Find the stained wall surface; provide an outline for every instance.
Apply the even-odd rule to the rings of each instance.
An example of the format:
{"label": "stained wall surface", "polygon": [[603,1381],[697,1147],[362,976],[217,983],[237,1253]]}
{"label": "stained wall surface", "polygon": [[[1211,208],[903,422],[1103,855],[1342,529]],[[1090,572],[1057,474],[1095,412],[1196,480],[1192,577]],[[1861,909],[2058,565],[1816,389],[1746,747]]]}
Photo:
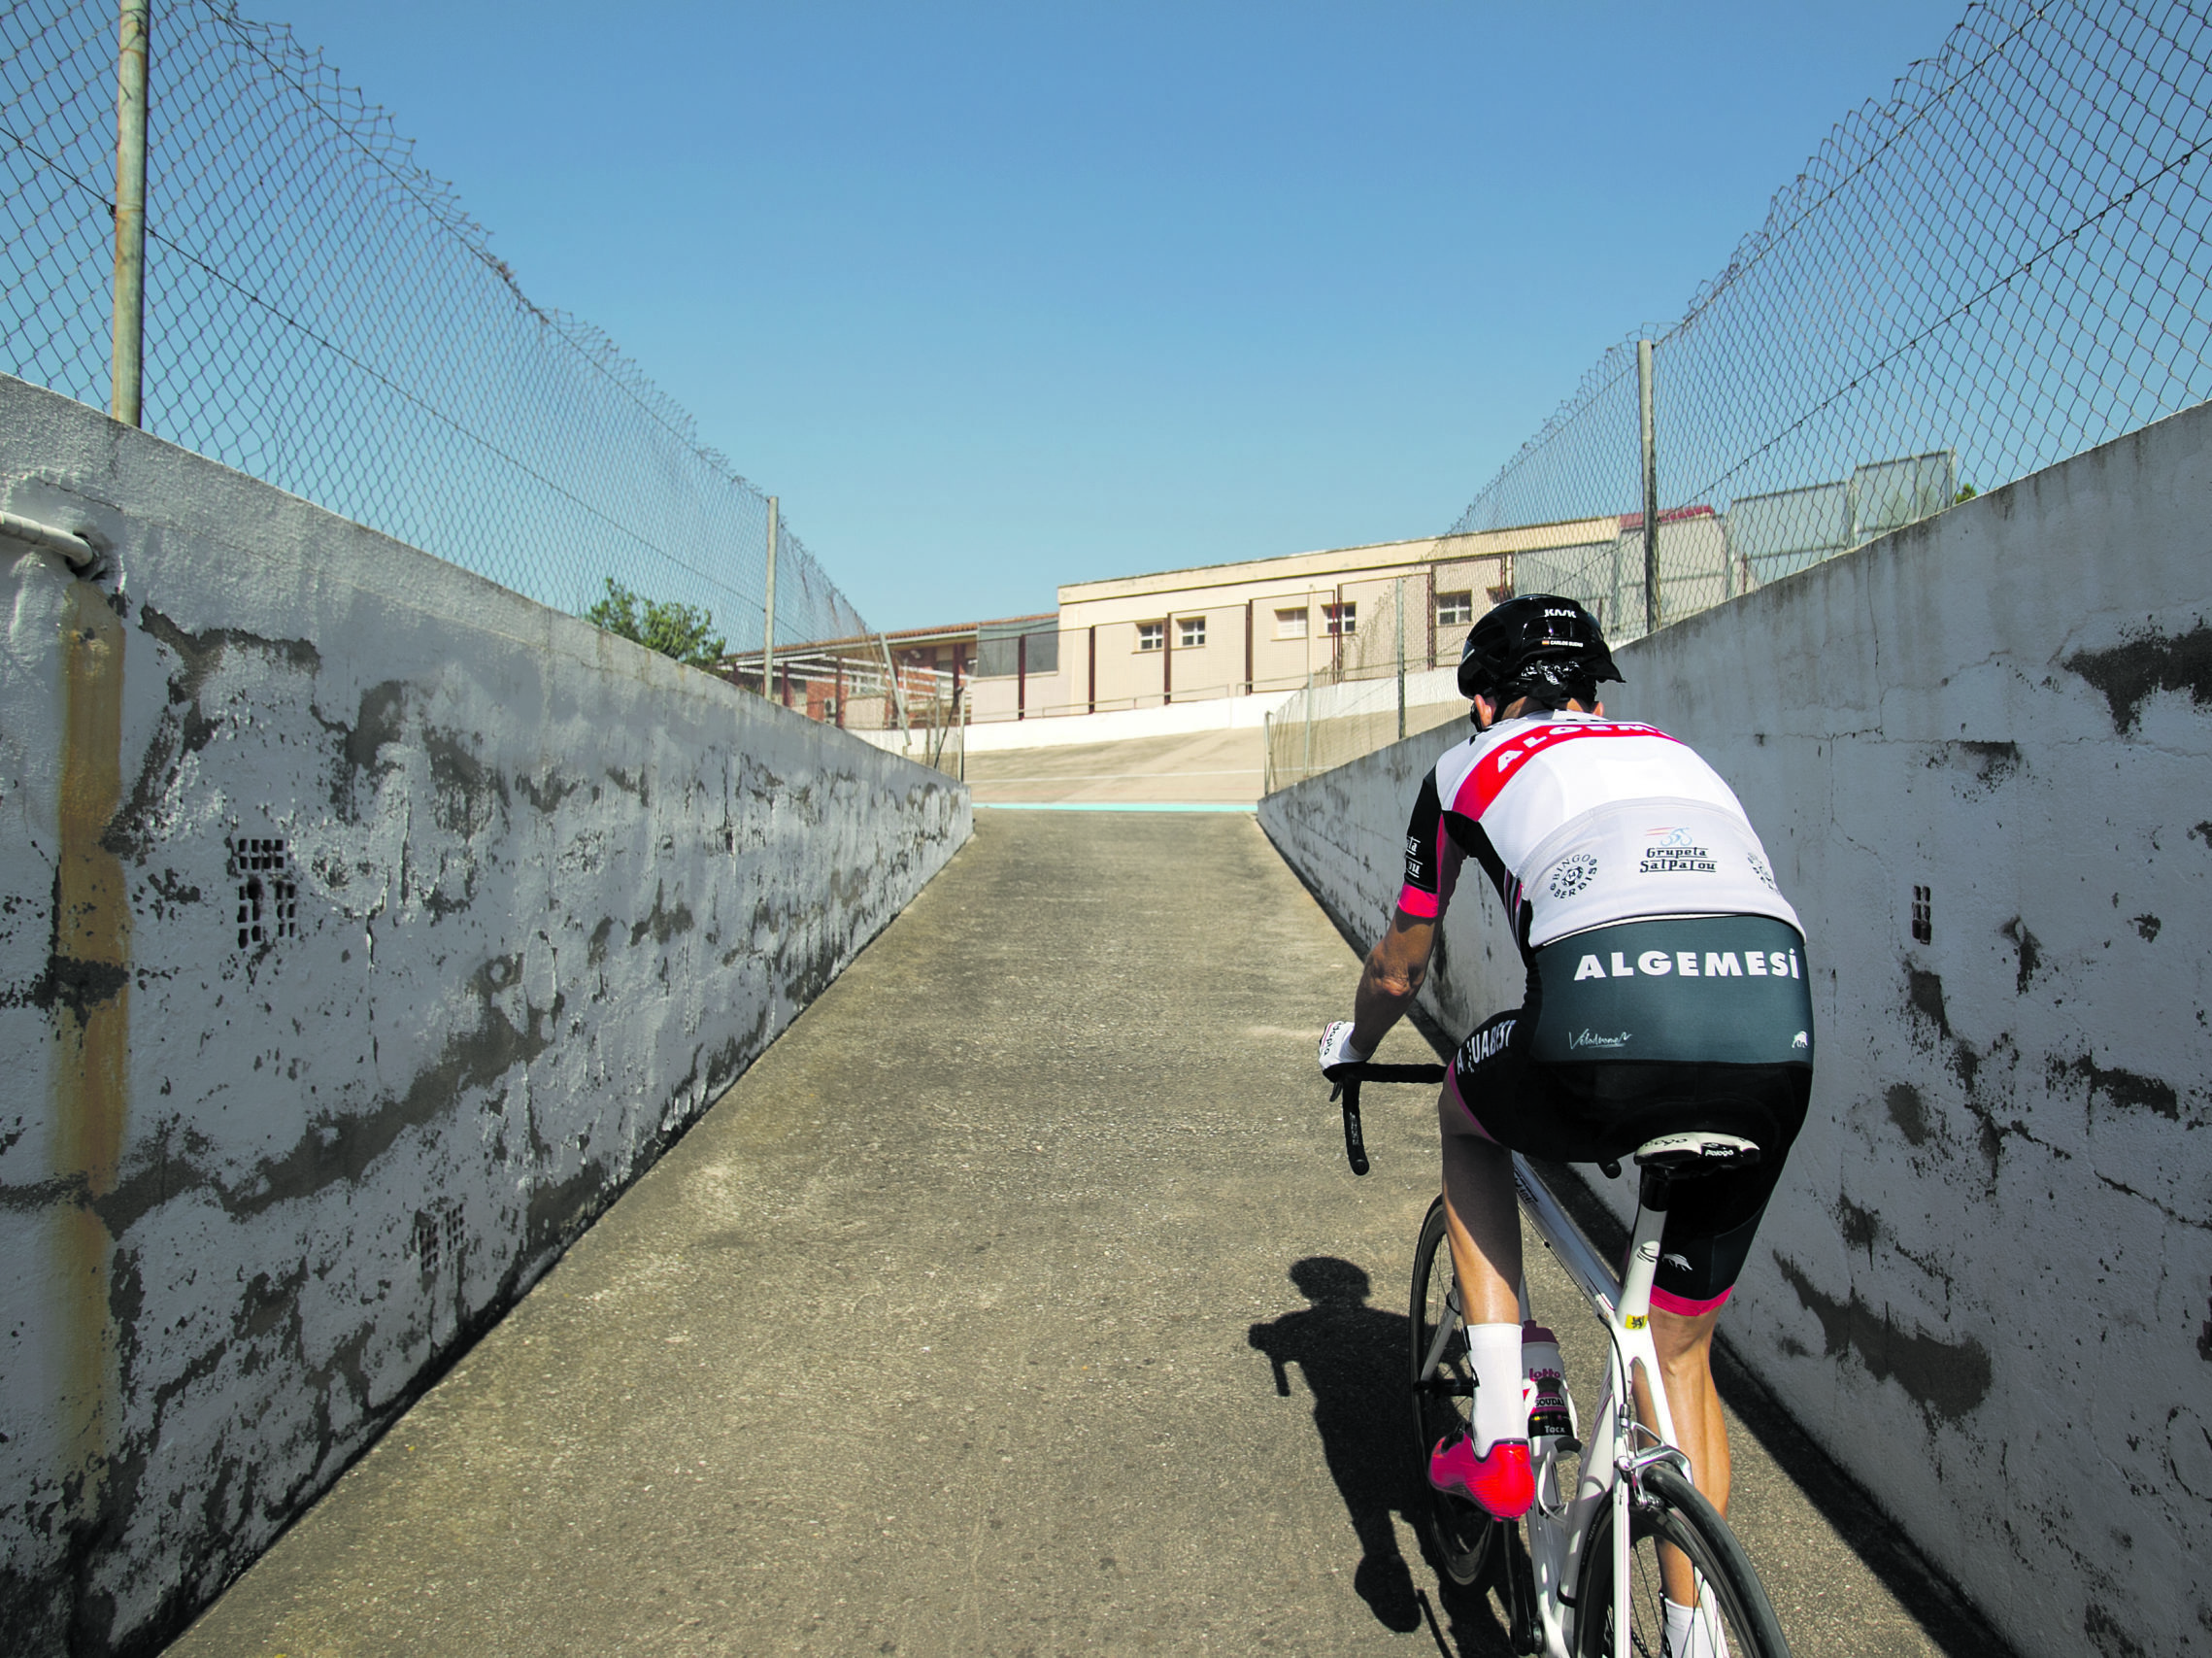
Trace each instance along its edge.
{"label": "stained wall surface", "polygon": [[[2212,990],[2201,946],[2212,923],[2212,411],[2200,407],[1625,648],[1607,710],[1657,723],[1704,753],[1738,791],[1807,930],[1821,1042],[1813,1111],[1722,1330],[1798,1417],[2026,1653],[2179,1654],[2212,1641],[2212,1605],[2200,1566],[2212,1547]],[[1259,819],[1290,863],[1357,932],[1378,931],[1398,890],[1407,807],[1445,738],[1433,732],[1269,796]],[[1492,894],[1472,874],[1449,917],[1429,1004],[1456,1031],[1520,1000],[1522,971]]]}
{"label": "stained wall surface", "polygon": [[834,977],[966,840],[972,813],[960,786],[37,389],[0,378],[0,509],[84,535],[102,554],[89,578],[17,537],[0,536],[9,638],[0,664],[0,1650],[24,1654],[146,1649],[257,1552]]}

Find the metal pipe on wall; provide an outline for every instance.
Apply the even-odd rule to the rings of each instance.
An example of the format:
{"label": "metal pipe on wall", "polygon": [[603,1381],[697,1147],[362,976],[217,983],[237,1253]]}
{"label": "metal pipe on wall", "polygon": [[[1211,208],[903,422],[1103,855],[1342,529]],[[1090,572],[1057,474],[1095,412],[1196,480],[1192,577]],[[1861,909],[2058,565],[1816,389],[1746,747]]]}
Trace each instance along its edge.
{"label": "metal pipe on wall", "polygon": [[1637,359],[1644,511],[1643,520],[1645,612],[1645,631],[1655,631],[1661,625],[1659,556],[1659,490],[1656,472],[1656,441],[1654,387],[1654,341],[1643,339],[1638,341]]}
{"label": "metal pipe on wall", "polygon": [[773,684],[774,661],[775,610],[778,548],[780,537],[780,518],[779,497],[770,494],[767,499],[768,518],[764,599],[764,635],[762,659],[762,684],[764,695],[770,694],[769,688]]}
{"label": "metal pipe on wall", "polygon": [[134,426],[142,424],[148,95],[151,0],[121,0],[119,22],[111,414],[117,421]]}

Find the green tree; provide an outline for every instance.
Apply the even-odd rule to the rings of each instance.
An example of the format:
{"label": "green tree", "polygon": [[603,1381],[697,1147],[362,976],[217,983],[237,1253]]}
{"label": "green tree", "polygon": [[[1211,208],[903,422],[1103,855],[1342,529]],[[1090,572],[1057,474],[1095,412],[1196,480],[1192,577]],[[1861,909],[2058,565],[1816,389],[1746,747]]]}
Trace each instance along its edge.
{"label": "green tree", "polygon": [[585,613],[584,620],[692,666],[709,667],[726,653],[724,637],[711,631],[713,617],[707,609],[686,603],[645,599],[609,577],[606,581],[607,595]]}

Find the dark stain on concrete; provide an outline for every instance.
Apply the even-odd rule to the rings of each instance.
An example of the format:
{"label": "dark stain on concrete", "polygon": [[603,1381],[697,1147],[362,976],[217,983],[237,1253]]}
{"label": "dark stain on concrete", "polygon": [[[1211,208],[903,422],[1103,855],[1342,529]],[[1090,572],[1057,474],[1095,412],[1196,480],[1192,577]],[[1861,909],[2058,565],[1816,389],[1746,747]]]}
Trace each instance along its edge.
{"label": "dark stain on concrete", "polygon": [[693,913],[680,899],[673,911],[664,908],[664,883],[656,883],[655,898],[652,909],[645,918],[632,925],[629,934],[630,945],[634,950],[649,933],[658,945],[664,946],[676,935],[690,931],[694,925]]}
{"label": "dark stain on concrete", "polygon": [[2093,1104],[2100,1097],[2116,1108],[2149,1110],[2171,1121],[2179,1121],[2177,1090],[2168,1082],[2117,1067],[2101,1067],[2086,1053],[2069,1064],[2054,1059],[2050,1065],[2050,1081],[2055,1093],[2063,1088],[2069,1075],[2086,1083],[2088,1098]]}
{"label": "dark stain on concrete", "polygon": [[438,1058],[414,1077],[403,1093],[386,1097],[374,1111],[348,1115],[326,1114],[312,1122],[288,1150],[260,1162],[250,1179],[235,1187],[225,1186],[193,1163],[164,1159],[161,1179],[127,1178],[93,1205],[117,1237],[150,1210],[184,1189],[209,1189],[231,1217],[246,1218],[337,1183],[356,1180],[405,1132],[445,1114],[462,1092],[493,1082],[517,1064],[529,1064],[554,1042],[566,998],[556,994],[551,1007],[527,1006],[525,1028],[518,1029],[493,1000],[494,993],[519,972],[520,957],[502,957],[475,973],[470,986],[480,1005],[477,1029],[450,1035]]}
{"label": "dark stain on concrete", "polygon": [[204,749],[220,727],[199,704],[205,687],[230,655],[249,652],[294,671],[312,674],[319,670],[320,655],[310,640],[270,639],[243,629],[217,627],[190,634],[151,605],[141,605],[139,629],[172,652],[180,663],[168,680],[167,705],[147,747],[130,795],[107,827],[101,842],[114,857],[142,860],[152,850],[159,802],[174,782],[182,756]]}
{"label": "dark stain on concrete", "polygon": [[2155,941],[2162,928],[2162,922],[2158,916],[2148,914],[2132,917],[2131,922],[2142,938],[2147,942]]}
{"label": "dark stain on concrete", "polygon": [[587,965],[597,966],[605,961],[608,942],[615,926],[614,919],[610,916],[600,918],[589,936],[587,947]]}
{"label": "dark stain on concrete", "polygon": [[82,1026],[94,1010],[113,1005],[132,979],[129,964],[84,961],[50,949],[42,973],[28,986],[0,991],[0,1007],[32,1005],[50,1011],[64,1009]]}
{"label": "dark stain on concrete", "polygon": [[2186,692],[2196,708],[2212,705],[2212,630],[2200,619],[2189,632],[2170,638],[2149,629],[2101,652],[2079,652],[2061,663],[2105,695],[2116,731],[2124,736],[2134,733],[2143,702],[2161,691]]}
{"label": "dark stain on concrete", "polygon": [[1989,741],[1960,740],[1945,744],[1944,757],[1930,757],[1928,764],[1934,766],[1944,758],[1971,773],[1977,785],[1990,788],[2003,783],[2022,767],[2023,760],[2019,745],[2012,741]]}
{"label": "dark stain on concrete", "polygon": [[530,1196],[526,1213],[526,1247],[531,1253],[564,1250],[612,1201],[614,1193],[620,1189],[606,1168],[587,1161],[564,1180],[540,1185]]}
{"label": "dark stain on concrete", "polygon": [[2003,935],[2015,943],[2017,952],[2016,995],[2025,995],[2041,964],[2040,943],[2027,928],[2022,917],[2016,916],[2000,930]]}
{"label": "dark stain on concrete", "polygon": [[1959,1423],[1989,1396],[1993,1371],[1988,1350],[1971,1337],[1951,1343],[1926,1332],[1899,1329],[1886,1307],[1877,1312],[1854,1289],[1846,1302],[1823,1293],[1794,1263],[1776,1255],[1777,1266],[1802,1304],[1822,1325],[1826,1357],[1834,1358],[1853,1351],[1875,1381],[1894,1379],[1931,1420]]}
{"label": "dark stain on concrete", "polygon": [[469,740],[455,732],[426,728],[422,743],[429,761],[433,821],[442,829],[473,839],[491,830],[511,804],[506,780],[495,770],[486,767],[470,750]]}
{"label": "dark stain on concrete", "polygon": [[1885,1100],[1890,1117],[1904,1135],[1908,1143],[1916,1147],[1924,1144],[1929,1138],[1931,1131],[1926,1107],[1918,1090],[1910,1084],[1901,1083],[1891,1086],[1887,1091]]}
{"label": "dark stain on concrete", "polygon": [[1849,1248],[1865,1250],[1871,1263],[1873,1245],[1880,1232],[1880,1218],[1873,1210],[1863,1208],[1839,1195],[1835,1211],[1840,1235]]}
{"label": "dark stain on concrete", "polygon": [[542,814],[551,814],[569,796],[586,786],[580,781],[567,779],[557,769],[548,772],[543,783],[524,775],[514,779],[514,789]]}
{"label": "dark stain on concrete", "polygon": [[1952,1033],[1948,1021],[1941,978],[1934,972],[1908,966],[1907,1000],[1912,1013],[1934,1024],[1947,1039]]}
{"label": "dark stain on concrete", "polygon": [[2084,1634],[2103,1658],[2150,1658],[2147,1650],[2126,1631],[2098,1601],[2093,1598],[2088,1604],[2084,1615]]}
{"label": "dark stain on concrete", "polygon": [[2197,822],[2187,832],[2190,837],[2198,838],[2204,841],[2208,848],[2212,848],[2212,820]]}

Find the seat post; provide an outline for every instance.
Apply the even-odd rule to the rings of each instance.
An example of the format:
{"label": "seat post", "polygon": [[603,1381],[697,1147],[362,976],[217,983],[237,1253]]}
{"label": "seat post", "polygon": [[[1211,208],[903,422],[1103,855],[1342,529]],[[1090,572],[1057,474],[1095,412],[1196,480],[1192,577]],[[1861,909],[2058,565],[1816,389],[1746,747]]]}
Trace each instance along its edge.
{"label": "seat post", "polygon": [[1664,1165],[1656,1162],[1644,1164],[1640,1171],[1639,1201],[1643,1208],[1663,1214],[1670,1205],[1673,1179],[1672,1170]]}

